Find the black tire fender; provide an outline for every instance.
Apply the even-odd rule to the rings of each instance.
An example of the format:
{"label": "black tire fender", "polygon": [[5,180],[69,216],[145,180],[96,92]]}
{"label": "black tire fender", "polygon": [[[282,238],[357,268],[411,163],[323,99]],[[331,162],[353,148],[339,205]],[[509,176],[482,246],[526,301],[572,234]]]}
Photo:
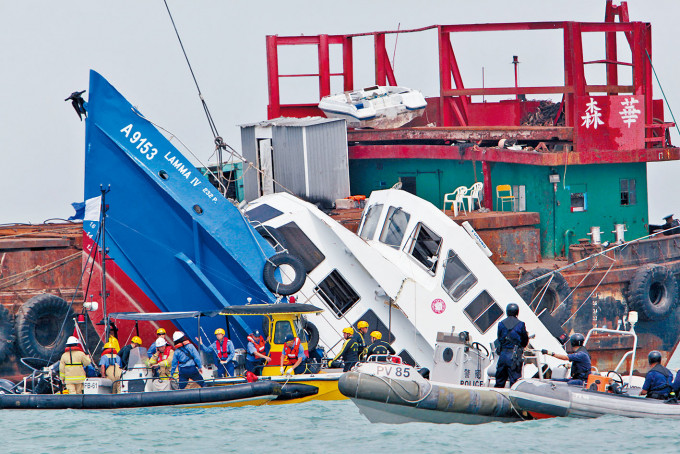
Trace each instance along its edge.
{"label": "black tire fender", "polygon": [[[57,359],[64,350],[67,338],[71,335],[74,329],[73,312],[68,303],[63,299],[55,295],[46,293],[32,297],[17,312],[15,325],[17,336],[17,342],[19,350],[22,356],[50,360]],[[50,332],[44,333],[47,328]]]}
{"label": "black tire fender", "polygon": [[[525,273],[520,279],[519,284],[536,279],[545,274],[546,276],[527,285],[516,289],[519,294],[522,298],[537,314],[541,312],[542,308],[546,308],[560,323],[564,322],[570,314],[570,311],[567,304],[562,304],[571,293],[571,288],[562,274],[557,271],[553,272],[552,282],[551,276],[546,274],[552,272],[545,268],[536,268]],[[535,296],[540,294],[548,280],[550,283],[541,302],[541,310],[536,311],[538,299],[532,302]]]}
{"label": "black tire fender", "polygon": [[14,351],[15,332],[14,317],[10,311],[4,306],[0,305],[0,362],[5,361],[10,354]]}
{"label": "black tire fender", "polygon": [[[267,288],[274,293],[285,296],[294,294],[300,290],[303,286],[306,278],[306,274],[304,266],[301,260],[294,256],[284,252],[280,252],[267,259],[263,269],[263,279]],[[290,266],[296,275],[290,283],[284,284],[278,281],[276,277],[276,270],[283,265]]]}
{"label": "black tire fender", "polygon": [[319,331],[317,327],[311,322],[305,319],[302,325],[303,330],[307,333],[308,341],[308,351],[312,351],[316,349],[318,345],[319,341]]}
{"label": "black tire fender", "polygon": [[255,229],[276,251],[277,253],[286,251],[288,250],[288,246],[286,241],[282,234],[275,228],[273,227],[262,225],[258,225]]}
{"label": "black tire fender", "polygon": [[652,321],[665,319],[671,314],[677,303],[679,292],[678,280],[669,268],[663,265],[649,264],[638,269],[629,284],[627,302],[629,309],[639,311],[641,319]]}

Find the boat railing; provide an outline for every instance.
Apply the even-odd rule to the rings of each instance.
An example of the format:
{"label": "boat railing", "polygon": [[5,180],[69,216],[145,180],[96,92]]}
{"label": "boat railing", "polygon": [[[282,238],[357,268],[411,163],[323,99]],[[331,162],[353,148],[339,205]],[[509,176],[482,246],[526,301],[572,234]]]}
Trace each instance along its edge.
{"label": "boat railing", "polygon": [[627,359],[631,357],[629,372],[629,383],[632,379],[635,362],[635,358],[638,342],[637,335],[634,330],[634,326],[637,319],[637,315],[635,312],[635,316],[632,316],[633,312],[631,312],[628,317],[631,324],[631,329],[628,331],[615,330],[606,328],[598,328],[596,327],[589,330],[584,342],[584,346],[586,346],[593,333],[598,333],[613,334],[619,336],[628,336],[633,337],[633,348],[624,354],[613,371],[618,373],[620,368],[624,365]]}

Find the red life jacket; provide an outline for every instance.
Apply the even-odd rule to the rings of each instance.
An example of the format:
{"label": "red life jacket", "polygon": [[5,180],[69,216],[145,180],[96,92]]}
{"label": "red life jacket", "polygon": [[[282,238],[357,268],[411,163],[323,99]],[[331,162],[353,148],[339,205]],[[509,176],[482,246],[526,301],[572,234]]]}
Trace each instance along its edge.
{"label": "red life jacket", "polygon": [[301,341],[296,336],[294,343],[292,347],[288,347],[287,343],[284,344],[283,349],[283,353],[288,361],[289,365],[292,361],[293,364],[298,358],[298,353]]}
{"label": "red life jacket", "polygon": [[162,352],[158,350],[158,361],[159,363],[165,360],[169,357],[171,350],[172,352],[172,347],[166,345]]}
{"label": "red life jacket", "polygon": [[224,337],[221,343],[217,339],[215,343],[218,354],[219,359],[222,360],[226,359],[229,355],[228,350],[228,345],[229,339],[225,337]]}
{"label": "red life jacket", "polygon": [[261,335],[257,338],[254,337],[249,335],[246,339],[255,346],[257,352],[263,354],[264,354],[265,350],[266,347],[264,338]]}
{"label": "red life jacket", "polygon": [[68,346],[65,348],[65,352],[74,351],[79,351],[84,352],[83,348],[79,345],[75,345],[77,346]]}
{"label": "red life jacket", "polygon": [[101,354],[101,356],[104,356],[108,354],[117,355],[117,353],[115,349],[111,348],[107,349],[104,349]]}

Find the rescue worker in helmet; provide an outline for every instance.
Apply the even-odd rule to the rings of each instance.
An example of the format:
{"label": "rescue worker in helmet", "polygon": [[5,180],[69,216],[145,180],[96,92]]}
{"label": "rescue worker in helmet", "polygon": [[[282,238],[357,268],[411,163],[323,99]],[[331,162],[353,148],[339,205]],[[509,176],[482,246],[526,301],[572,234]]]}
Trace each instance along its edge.
{"label": "rescue worker in helmet", "polygon": [[369,335],[367,334],[369,326],[368,322],[362,320],[357,323],[357,331],[354,332],[354,336],[358,344],[360,359],[363,359],[362,356],[366,348],[370,343]]}
{"label": "rescue worker in helmet", "polygon": [[[219,328],[214,331],[216,339],[214,343],[206,345],[200,344],[201,350],[208,354],[212,354],[215,358],[215,364],[217,368],[218,377],[223,378],[226,374],[231,377],[235,376],[235,367],[236,363],[235,358],[235,348],[233,342],[229,339],[225,337],[226,334],[224,329]],[[200,342],[198,337],[195,339]]]}
{"label": "rescue worker in helmet", "polygon": [[378,331],[374,331],[370,333],[371,340],[371,344],[367,348],[365,352],[365,358],[369,358],[371,355],[394,355],[395,351],[390,344],[386,342],[381,340],[382,336],[382,333]]}
{"label": "rescue worker in helmet", "polygon": [[575,352],[567,355],[542,350],[542,354],[547,354],[556,358],[567,361],[571,361],[571,378],[567,379],[555,379],[555,381],[565,381],[571,385],[583,386],[587,382],[591,369],[591,358],[584,344],[585,339],[582,333],[574,333],[570,338],[570,343]]}
{"label": "rescue worker in helmet", "polygon": [[170,369],[172,364],[174,353],[172,348],[163,337],[156,338],[155,344],[156,350],[148,362],[148,365],[158,371],[158,377],[162,380],[169,380],[172,376]]}
{"label": "rescue worker in helmet", "polygon": [[662,356],[659,351],[655,350],[648,353],[648,361],[652,368],[646,375],[644,383],[640,395],[649,398],[664,400],[669,398],[672,391],[673,376],[672,372],[665,367],[661,365]]}
{"label": "rescue worker in helmet", "polygon": [[511,387],[521,376],[523,363],[523,350],[528,345],[529,337],[524,323],[518,319],[519,307],[516,303],[509,303],[506,308],[506,312],[507,318],[502,321],[498,324],[496,353],[498,354],[498,359],[496,371],[496,380],[495,387],[500,388],[504,388],[507,381]]}
{"label": "rescue worker in helmet", "polygon": [[[166,337],[166,330],[163,328],[158,328],[156,332],[157,338],[155,339],[163,338],[166,342],[166,344],[169,344],[170,339]],[[151,358],[155,352],[157,347],[155,341],[148,347],[147,354],[149,358]]]}
{"label": "rescue worker in helmet", "polygon": [[171,364],[170,374],[175,378],[175,371],[178,370],[179,388],[184,389],[187,385],[190,379],[202,387],[205,385],[201,374],[202,370],[202,365],[199,353],[196,348],[182,331],[176,331],[173,335],[174,347],[175,349]]}
{"label": "rescue worker in helmet", "polygon": [[336,357],[329,362],[329,367],[334,367],[334,362],[335,364],[341,357],[344,363],[343,372],[349,371],[359,360],[360,349],[363,345],[360,340],[361,336],[357,336],[352,327],[347,327],[343,329],[343,336],[345,341],[340,351]]}
{"label": "rescue worker in helmet", "polygon": [[285,338],[281,359],[280,367],[282,376],[285,372],[286,375],[301,374],[306,371],[306,356],[300,338],[296,337],[292,334],[288,334]]}
{"label": "rescue worker in helmet", "polygon": [[83,384],[86,378],[84,367],[88,366],[91,362],[90,358],[84,352],[77,338],[71,335],[67,340],[65,350],[60,359],[59,366],[59,370],[61,381],[65,384],[69,394],[83,394]]}
{"label": "rescue worker in helmet", "polygon": [[137,336],[133,336],[130,343],[119,350],[118,355],[121,359],[121,365],[122,369],[126,370],[128,369],[128,365],[130,353],[133,349],[141,346],[142,342],[141,338]]}
{"label": "rescue worker in helmet", "polygon": [[115,347],[112,343],[108,342],[105,344],[101,355],[99,364],[102,377],[106,377],[113,382],[112,392],[115,394],[119,392],[120,386],[120,378],[122,374],[121,361],[120,357],[116,353]]}
{"label": "rescue worker in helmet", "polygon": [[266,355],[266,342],[265,340],[258,330],[257,330],[247,336],[248,345],[247,343],[247,352],[245,366],[247,371],[251,372],[257,375],[261,375],[262,369],[265,364],[271,361],[270,357]]}

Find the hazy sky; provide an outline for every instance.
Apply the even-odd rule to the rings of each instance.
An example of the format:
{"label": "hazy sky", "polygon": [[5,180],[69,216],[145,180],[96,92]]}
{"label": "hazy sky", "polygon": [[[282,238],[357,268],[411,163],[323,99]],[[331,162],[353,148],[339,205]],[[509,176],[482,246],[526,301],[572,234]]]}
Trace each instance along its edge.
{"label": "hazy sky", "polygon": [[[87,89],[89,68],[96,69],[149,118],[175,134],[205,163],[215,149],[208,125],[162,0],[144,1],[47,0],[19,1],[0,0],[0,162],[3,175],[0,179],[0,223],[40,222],[49,218],[66,218],[73,213],[69,203],[83,200],[84,126],[65,99],[72,91]],[[564,20],[603,21],[605,1],[400,1],[271,1],[249,2],[196,0],[190,1],[168,0],[203,93],[220,132],[227,142],[240,151],[240,131],[236,125],[265,119],[267,101],[265,35],[336,34],[422,27],[434,24]],[[557,85],[563,82],[561,33],[556,32],[457,34],[453,41],[466,86],[479,87],[484,66],[486,86],[510,86],[513,82],[511,55],[519,55],[521,85]],[[680,89],[676,88],[679,1],[629,1],[630,19],[652,23],[654,64],[668,98],[680,117]],[[395,56],[396,80],[402,85],[417,88],[429,96],[437,94],[436,35],[430,31],[419,36],[399,35]],[[649,165],[650,217],[653,222],[671,211],[680,214],[680,191],[670,189],[680,163]],[[372,42],[367,38],[355,41],[355,86],[372,84]],[[317,92],[315,80],[284,84],[283,101],[300,101],[299,92],[311,102]],[[280,54],[290,66],[281,72],[292,72],[294,60],[306,62],[303,71],[314,72],[313,47]],[[603,38],[599,35],[584,39],[586,59],[604,59]],[[588,83],[602,83],[604,71],[590,64]],[[680,139],[674,129],[673,141],[680,145]],[[396,43],[388,41],[390,55]],[[661,96],[655,85],[655,99]]]}

